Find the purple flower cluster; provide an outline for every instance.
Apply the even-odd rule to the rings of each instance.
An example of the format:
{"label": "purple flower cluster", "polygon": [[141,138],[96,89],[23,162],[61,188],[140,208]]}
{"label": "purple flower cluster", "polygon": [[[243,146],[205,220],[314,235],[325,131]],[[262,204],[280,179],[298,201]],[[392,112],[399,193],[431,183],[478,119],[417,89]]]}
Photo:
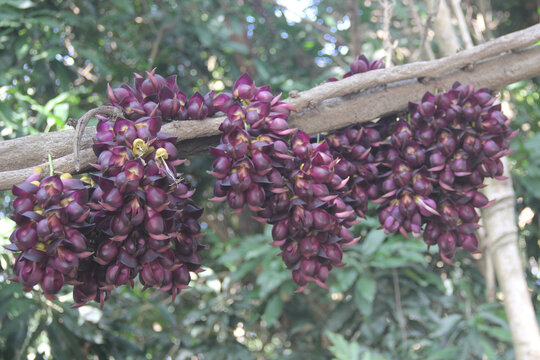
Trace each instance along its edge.
{"label": "purple flower cluster", "polygon": [[[344,74],[343,78],[347,78],[353,75],[367,72],[372,70],[383,69],[386,65],[382,62],[383,58],[374,61],[370,61],[363,55],[359,55],[350,65],[350,71]],[[326,80],[329,82],[334,82],[339,80],[333,77]]]}
{"label": "purple flower cluster", "polygon": [[473,86],[455,83],[449,92],[436,94],[426,93],[421,101],[409,104],[410,122],[414,141],[425,151],[426,163],[424,167],[429,173],[433,191],[430,197],[437,206],[437,213],[425,218],[424,239],[428,245],[438,244],[441,256],[448,264],[455,253],[456,247],[460,246],[471,252],[477,252],[478,239],[474,233],[478,226],[479,217],[475,209],[489,206],[489,200],[479,191],[486,177],[503,179],[503,165],[500,158],[510,153],[509,140],[517,134],[509,128],[510,120],[501,111],[501,105],[493,105],[495,101],[487,89],[474,90]]}
{"label": "purple flower cluster", "polygon": [[[95,166],[100,172],[91,174],[95,189],[88,205],[94,210],[92,214],[96,229],[95,234],[97,245],[91,270],[86,268],[84,284],[74,290],[75,299],[79,305],[97,297],[100,301],[113,289],[123,284],[131,284],[137,275],[144,287],[155,287],[170,293],[174,297],[183,289],[187,287],[190,280],[190,271],[198,271],[201,263],[198,252],[202,246],[196,241],[201,235],[198,219],[203,212],[190,198],[194,192],[180,177],[174,167],[184,162],[179,160],[175,144],[176,138],[160,132],[161,122],[159,117],[142,117],[135,121],[120,118],[113,122],[107,118],[99,122],[94,147],[98,160]],[[100,295],[86,290],[88,286],[99,289]]]}
{"label": "purple flower cluster", "polygon": [[291,148],[294,155],[294,167],[282,189],[289,199],[289,207],[285,211],[272,213],[273,219],[269,222],[275,224],[272,233],[275,245],[279,245],[283,251],[281,255],[288,268],[292,269],[293,280],[300,286],[298,291],[302,291],[311,280],[324,289],[328,273],[334,266],[342,266],[342,247],[352,245],[358,241],[348,228],[357,222],[354,209],[343,200],[343,191],[350,178],[340,176],[337,170],[338,162],[329,149],[328,142],[311,143],[308,135],[300,130],[291,139]]}
{"label": "purple flower cluster", "polygon": [[14,267],[14,275],[10,280],[20,282],[26,291],[30,291],[35,285],[40,285],[45,296],[53,300],[64,284],[77,284],[80,263],[86,261],[92,253],[89,247],[89,242],[86,236],[90,211],[87,205],[89,193],[88,187],[80,180],[71,178],[69,174],[49,176],[41,179],[41,168],[37,168],[35,172],[22,184],[13,186],[12,192],[16,197],[13,204],[13,213],[11,217],[17,225],[10,237],[11,244],[5,247],[9,250],[19,252]]}
{"label": "purple flower cluster", "polygon": [[136,75],[134,89],[126,86],[108,91],[112,102],[123,109],[126,118],[111,119],[100,116],[93,147],[98,159],[94,167],[99,171],[91,173],[87,183],[64,176],[52,176],[41,180],[40,172],[34,174],[24,183],[12,189],[17,198],[14,203],[14,219],[18,226],[11,236],[10,250],[20,251],[15,267],[14,280],[21,282],[28,291],[36,284],[40,284],[46,296],[53,297],[65,283],[74,285],[73,294],[76,307],[93,300],[103,304],[114,288],[124,284],[132,285],[137,276],[144,287],[155,287],[175,297],[191,280],[190,272],[200,272],[201,261],[199,252],[202,248],[198,241],[202,235],[198,220],[203,210],[190,199],[194,192],[174,168],[184,162],[178,159],[176,138],[161,132],[162,119],[202,118],[213,112],[212,93],[205,97],[196,94],[186,103],[186,97],[178,90],[175,77],[164,78],[151,71],[146,79]]}
{"label": "purple flower cluster", "polygon": [[246,204],[256,215],[256,219],[273,225],[273,246],[280,246],[284,262],[293,272],[293,278],[302,290],[310,280],[323,287],[332,266],[342,265],[342,245],[351,244],[356,240],[348,229],[355,220],[354,210],[339,197],[340,192],[347,182],[347,176],[341,178],[336,171],[337,163],[330,152],[327,143],[312,144],[308,135],[290,128],[287,121],[291,107],[279,100],[279,96],[273,96],[268,86],[257,88],[250,77],[245,74],[236,81],[231,94],[217,95],[214,106],[228,115],[219,129],[223,132],[220,145],[210,150],[215,159],[211,174],[218,179],[215,186],[215,201],[227,201],[232,208],[239,212]]}
{"label": "purple flower cluster", "polygon": [[[334,156],[340,159],[339,172],[342,176],[349,175],[349,181],[344,190],[344,201],[353,207],[358,215],[363,217],[369,201],[379,205],[378,212],[380,222],[386,233],[400,232],[407,237],[409,233],[420,234],[423,230],[423,236],[428,246],[438,244],[441,258],[449,264],[459,245],[471,252],[478,252],[478,239],[474,233],[479,227],[477,209],[491,205],[488,200],[480,191],[486,177],[502,178],[503,168],[500,158],[510,152],[508,140],[515,135],[508,126],[510,121],[502,114],[500,105],[493,105],[495,101],[487,89],[474,90],[472,86],[455,83],[449,92],[435,95],[427,92],[421,101],[409,104],[409,114],[402,116],[388,116],[376,122],[367,122],[333,132],[326,137]],[[351,65],[350,71],[344,77],[384,67],[380,60],[372,62],[360,55]]]}
{"label": "purple flower cluster", "polygon": [[419,234],[423,232],[424,239],[428,245],[438,245],[441,258],[449,264],[459,246],[471,252],[478,252],[478,240],[474,232],[479,228],[477,209],[491,205],[480,190],[486,177],[502,178],[503,170],[500,158],[510,152],[508,140],[515,135],[509,128],[509,121],[500,110],[500,105],[493,105],[495,100],[486,89],[474,90],[472,86],[455,83],[449,92],[435,95],[427,93],[420,102],[410,103],[408,116],[389,116],[378,121],[361,124],[331,133],[325,138],[335,155],[341,158],[340,164],[344,174],[349,174],[348,191],[344,199],[362,216],[366,209],[368,200],[379,205],[377,210],[382,227],[386,233],[399,232],[408,237],[409,233]]}
{"label": "purple flower cluster", "polygon": [[214,190],[215,196],[214,201],[227,201],[231,208],[241,210],[246,203],[252,211],[258,212],[262,210],[266,200],[266,194],[277,182],[282,183],[280,169],[286,167],[291,158],[285,136],[295,131],[288,126],[287,119],[291,107],[279,101],[279,96],[273,96],[268,86],[257,88],[249,76],[245,73],[235,83],[232,94],[225,93],[217,96],[215,100],[215,107],[228,115],[219,128],[223,133],[220,144],[210,149],[210,154],[215,158],[212,173],[217,179]]}
{"label": "purple flower cluster", "polygon": [[[18,252],[13,280],[21,282],[27,291],[39,284],[47,298],[54,298],[64,284],[74,285],[75,307],[93,300],[103,304],[114,288],[124,284],[132,285],[137,276],[145,288],[154,287],[175,296],[190,283],[190,272],[200,272],[199,239],[202,235],[198,221],[203,210],[190,199],[194,192],[175,169],[182,163],[175,146],[176,138],[160,132],[163,121],[201,119],[220,111],[227,115],[220,127],[222,134],[220,144],[209,150],[214,159],[211,174],[217,178],[212,201],[225,202],[238,213],[247,205],[258,221],[272,224],[273,245],[281,247],[281,256],[301,292],[311,281],[324,288],[330,269],[342,265],[343,247],[358,242],[349,228],[366,214],[369,202],[376,204],[380,222],[386,233],[421,234],[428,245],[437,245],[442,259],[449,264],[458,246],[472,252],[478,251],[478,208],[489,206],[489,200],[479,191],[486,177],[501,179],[503,174],[501,157],[509,153],[509,141],[515,134],[509,129],[509,122],[487,89],[474,90],[472,86],[455,83],[449,91],[436,94],[426,93],[421,101],[409,104],[408,114],[394,115],[332,132],[316,139],[289,127],[288,118],[293,108],[272,93],[269,86],[257,87],[246,73],[236,80],[231,93],[186,96],[178,87],[175,75],[165,79],[153,70],[144,77],[136,74],[133,86],[124,85],[108,91],[111,103],[122,110],[124,116],[117,119],[100,117],[93,147],[98,159],[94,171],[86,181],[72,179],[68,174],[43,178],[37,171],[22,184],[14,187],[13,219],[17,225],[6,248]],[[362,55],[354,60],[346,77],[384,67],[381,60],[370,62]]]}
{"label": "purple flower cluster", "polygon": [[132,87],[126,84],[114,89],[108,86],[109,99],[113,105],[119,108],[124,112],[126,119],[134,121],[142,117],[161,117],[163,121],[180,120],[184,120],[191,119],[196,120],[203,119],[214,114],[213,98],[214,92],[212,91],[203,96],[198,91],[189,98],[178,88],[176,75],[171,76],[166,79],[160,75],[155,73],[155,68],[152,71],[147,73],[147,78],[135,73],[134,83]]}

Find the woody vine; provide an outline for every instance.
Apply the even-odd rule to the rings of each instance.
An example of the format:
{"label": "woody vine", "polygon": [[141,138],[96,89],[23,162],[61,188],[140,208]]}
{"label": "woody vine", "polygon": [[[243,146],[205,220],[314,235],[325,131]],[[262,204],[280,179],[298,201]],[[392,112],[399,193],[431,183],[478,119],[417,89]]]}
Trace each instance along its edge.
{"label": "woody vine", "polygon": [[[508,127],[509,122],[488,89],[474,89],[472,84],[455,84],[446,92],[426,93],[420,101],[410,103],[408,111],[387,115],[380,119],[313,136],[290,126],[288,119],[295,108],[284,101],[267,86],[257,87],[247,74],[242,75],[229,93],[186,96],[179,88],[175,76],[165,78],[152,71],[143,76],[136,74],[133,84],[108,89],[109,101],[113,107],[93,113],[99,120],[92,147],[97,159],[94,172],[76,179],[65,173],[43,177],[39,169],[21,184],[14,186],[13,220],[17,223],[8,248],[18,253],[12,280],[20,281],[27,291],[39,284],[46,297],[54,298],[64,284],[73,285],[74,306],[81,306],[92,300],[104,304],[115,287],[134,284],[137,278],[145,288],[156,288],[175,296],[189,285],[190,273],[201,270],[202,235],[198,221],[203,209],[190,199],[194,191],[175,168],[181,164],[175,144],[176,138],[161,131],[163,123],[186,120],[203,120],[219,111],[226,115],[220,126],[220,144],[209,150],[215,159],[210,173],[216,177],[213,201],[225,202],[237,212],[248,206],[256,220],[272,225],[273,246],[280,247],[283,260],[301,292],[311,282],[324,288],[330,269],[342,266],[343,246],[353,246],[359,240],[349,229],[364,217],[369,203],[375,204],[382,228],[388,233],[400,232],[405,236],[422,236],[428,246],[436,245],[443,260],[448,263],[460,246],[471,252],[478,252],[478,209],[489,206],[489,200],[479,191],[486,178],[503,179],[502,157],[508,153],[508,140],[515,135]],[[347,78],[383,67],[381,60],[371,61],[360,55],[351,65]],[[78,123],[76,149],[85,124]]]}

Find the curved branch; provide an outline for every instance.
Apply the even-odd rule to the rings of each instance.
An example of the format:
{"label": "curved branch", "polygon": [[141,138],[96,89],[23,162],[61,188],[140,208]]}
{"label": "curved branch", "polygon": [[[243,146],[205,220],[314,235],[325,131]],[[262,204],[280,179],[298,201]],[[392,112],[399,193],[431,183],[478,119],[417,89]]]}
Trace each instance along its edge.
{"label": "curved branch", "polygon": [[[540,76],[540,45],[524,50],[506,54],[478,62],[464,69],[458,68],[462,63],[458,62],[448,71],[437,77],[429,75],[434,63],[441,61],[424,62],[426,71],[408,71],[414,64],[399,66],[384,70],[378,70],[353,76],[341,81],[322,85],[287,99],[287,103],[294,104],[300,111],[293,114],[290,119],[292,125],[312,134],[344,127],[356,123],[372,120],[384,115],[401,111],[407,108],[408,102],[420,99],[425,92],[440,89],[448,89],[455,80],[464,83],[473,82],[476,87],[485,87],[497,89],[520,80]],[[76,171],[73,161],[73,154],[70,146],[74,133],[73,129],[53,133],[33,135],[7,141],[0,142],[0,190],[8,189],[14,184],[20,183],[30,175],[35,166],[47,167],[47,153],[52,154],[54,168],[59,171],[72,173]],[[219,133],[218,128],[224,117],[215,117],[204,120],[179,121],[165,124],[162,131],[178,137],[180,151],[185,145],[191,149],[181,152],[185,157],[206,149],[206,145],[216,144]],[[88,169],[90,163],[95,162],[96,158],[92,150],[92,138],[95,134],[95,127],[89,127],[80,142],[80,154],[82,169]],[[537,35],[536,41],[540,40],[540,25],[527,29]],[[366,83],[386,85],[361,91]],[[523,37],[529,39],[525,43],[532,41],[531,33]],[[421,82],[416,78],[419,73],[423,74]],[[395,78],[408,80],[394,82]],[[312,104],[311,106],[298,106],[298,104]],[[392,79],[381,84],[382,79]],[[305,93],[311,93],[311,97],[306,97]],[[503,40],[504,47],[508,40]]]}
{"label": "curved branch", "polygon": [[83,135],[85,129],[91,119],[97,115],[102,115],[111,117],[114,122],[118,116],[119,117],[123,115],[121,110],[115,107],[111,106],[103,106],[90,110],[83,115],[76,123],[75,128],[75,135],[73,143],[74,163],[75,171],[80,171],[80,160],[79,155],[81,139]]}

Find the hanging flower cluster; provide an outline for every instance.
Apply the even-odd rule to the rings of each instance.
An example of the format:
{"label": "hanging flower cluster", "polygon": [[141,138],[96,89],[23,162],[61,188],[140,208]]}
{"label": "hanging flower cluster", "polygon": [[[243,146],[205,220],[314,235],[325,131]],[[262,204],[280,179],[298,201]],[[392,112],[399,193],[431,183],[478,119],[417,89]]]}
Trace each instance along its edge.
{"label": "hanging flower cluster", "polygon": [[256,219],[273,225],[273,245],[281,248],[283,261],[292,271],[295,282],[303,289],[310,280],[323,287],[331,267],[342,265],[342,246],[355,240],[348,228],[355,221],[354,210],[342,201],[338,195],[348,179],[340,177],[335,170],[337,163],[330,152],[327,143],[312,144],[307,133],[289,128],[287,121],[291,107],[279,100],[279,96],[273,96],[268,86],[257,88],[249,75],[245,74],[236,81],[231,94],[217,95],[214,106],[228,116],[219,128],[223,133],[220,144],[209,151],[215,158],[211,174],[217,178],[214,201],[227,201],[232,208],[240,211],[245,205],[256,214]]}
{"label": "hanging flower cluster", "polygon": [[78,284],[78,275],[81,264],[92,255],[86,235],[89,224],[87,220],[91,212],[87,205],[89,194],[86,184],[77,179],[72,179],[69,174],[49,176],[41,179],[41,168],[37,168],[35,172],[22,184],[13,186],[12,192],[16,197],[13,203],[13,214],[11,218],[17,225],[10,237],[11,244],[5,247],[9,250],[19,252],[14,267],[14,275],[10,280],[20,282],[26,291],[30,291],[35,285],[40,285],[45,296],[53,300],[64,284]]}
{"label": "hanging flower cluster", "polygon": [[[337,158],[341,158],[342,174],[350,174],[348,197],[343,198],[356,209],[357,215],[362,216],[366,209],[368,200],[378,205],[379,220],[386,233],[400,232],[404,235],[422,233],[427,245],[438,245],[441,258],[449,264],[459,246],[471,252],[478,252],[478,239],[474,233],[480,227],[477,209],[489,206],[488,199],[479,191],[486,177],[502,179],[503,168],[500,158],[510,152],[508,142],[515,134],[509,129],[509,122],[487,89],[474,90],[472,86],[455,83],[449,92],[436,94],[426,93],[421,101],[409,104],[409,114],[385,117],[376,122],[363,123],[331,133],[325,138]],[[355,60],[348,75],[376,69],[383,65],[379,61],[370,62],[362,56]]]}
{"label": "hanging flower cluster", "polygon": [[[22,184],[14,187],[13,219],[17,225],[7,248],[18,253],[12,280],[20,282],[27,291],[39,284],[47,297],[54,298],[64,284],[72,284],[76,307],[93,300],[103,304],[113,289],[125,284],[133,285],[137,277],[145,288],[154,287],[175,297],[191,280],[190,272],[200,272],[199,239],[202,235],[198,221],[203,210],[190,199],[194,191],[175,169],[181,164],[175,144],[176,138],[161,132],[162,121],[203,119],[219,111],[227,115],[219,128],[222,133],[219,145],[209,150],[214,159],[210,173],[216,178],[213,201],[225,202],[237,213],[247,206],[257,220],[272,225],[272,245],[280,247],[283,260],[302,292],[311,281],[324,288],[330,269],[342,265],[343,247],[358,242],[349,228],[366,216],[369,202],[376,204],[381,226],[386,233],[421,234],[428,245],[437,245],[442,259],[449,264],[459,246],[473,253],[478,251],[478,210],[491,204],[480,191],[486,177],[501,179],[503,172],[501,157],[509,153],[509,141],[515,134],[509,129],[509,122],[487,89],[474,90],[472,86],[455,83],[447,93],[426,93],[420,102],[409,103],[409,111],[312,137],[301,131],[289,127],[288,118],[293,108],[271,92],[270,86],[257,87],[246,73],[236,80],[231,93],[186,96],[178,87],[175,76],[164,78],[152,70],[146,77],[136,74],[133,86],[108,87],[110,103],[122,110],[123,117],[115,119],[100,116],[93,147],[98,159],[94,166],[97,170],[84,180],[72,179],[69,174],[44,177],[37,171]],[[354,60],[344,78],[385,67],[381,60],[370,62],[363,54]]]}
{"label": "hanging flower cluster", "polygon": [[185,106],[185,96],[179,91],[174,77],[165,79],[151,71],[146,78],[136,75],[134,89],[125,86],[109,91],[112,102],[123,110],[125,118],[111,119],[100,116],[93,147],[98,159],[94,167],[99,171],[91,173],[87,183],[64,176],[51,176],[41,180],[40,172],[33,174],[24,184],[12,187],[16,197],[13,218],[18,225],[11,237],[10,250],[19,251],[14,280],[21,282],[27,291],[39,283],[45,295],[51,297],[59,291],[64,283],[74,285],[73,294],[76,306],[81,306],[94,299],[102,305],[114,288],[126,284],[132,285],[137,277],[144,287],[155,287],[174,296],[187,287],[191,279],[190,272],[200,272],[201,259],[199,253],[202,247],[197,240],[202,236],[198,220],[203,210],[190,199],[194,191],[174,168],[184,162],[178,159],[175,138],[160,131],[163,118],[201,118],[213,110],[212,93],[199,102],[196,93]]}

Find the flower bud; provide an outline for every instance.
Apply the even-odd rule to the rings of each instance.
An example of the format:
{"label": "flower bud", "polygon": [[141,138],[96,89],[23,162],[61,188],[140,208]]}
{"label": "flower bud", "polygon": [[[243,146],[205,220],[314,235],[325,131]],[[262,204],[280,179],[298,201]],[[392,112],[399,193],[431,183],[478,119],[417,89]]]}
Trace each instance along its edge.
{"label": "flower bud", "polygon": [[302,239],[300,243],[300,248],[301,252],[304,257],[309,258],[316,255],[318,253],[319,249],[319,243],[315,237],[313,236],[307,236]]}
{"label": "flower bud", "polygon": [[288,268],[292,267],[299,261],[302,256],[298,245],[298,242],[294,241],[288,241],[283,249],[282,256],[283,260],[287,266]]}

